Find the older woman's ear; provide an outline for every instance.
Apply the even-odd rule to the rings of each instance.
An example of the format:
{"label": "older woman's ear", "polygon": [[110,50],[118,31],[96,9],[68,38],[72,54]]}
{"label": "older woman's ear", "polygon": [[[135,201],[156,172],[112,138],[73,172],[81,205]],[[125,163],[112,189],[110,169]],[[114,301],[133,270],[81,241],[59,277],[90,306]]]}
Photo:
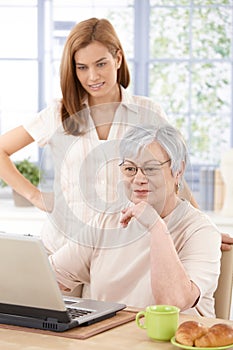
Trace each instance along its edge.
{"label": "older woman's ear", "polygon": [[177,184],[181,182],[182,181],[182,177],[184,173],[185,169],[185,163],[183,160],[181,164],[180,170],[175,173],[176,183]]}
{"label": "older woman's ear", "polygon": [[182,189],[183,185],[183,180],[182,178],[184,173],[185,167],[185,163],[186,162],[182,161],[180,170],[176,172],[174,176],[175,178],[175,184],[176,188],[175,190],[177,194],[178,194],[181,189]]}

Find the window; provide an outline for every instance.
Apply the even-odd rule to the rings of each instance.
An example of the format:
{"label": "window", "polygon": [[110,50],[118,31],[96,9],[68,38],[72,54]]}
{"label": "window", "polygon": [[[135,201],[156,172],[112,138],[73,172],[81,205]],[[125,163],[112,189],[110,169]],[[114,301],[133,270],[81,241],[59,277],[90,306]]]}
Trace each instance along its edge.
{"label": "window", "polygon": [[231,0],[150,0],[150,36],[149,79],[149,95],[159,101],[163,106],[169,117],[170,121],[181,129],[190,147],[192,163],[218,164],[223,151],[233,145],[232,132],[233,125],[232,84],[233,73],[232,68],[232,12],[233,8]]}
{"label": "window", "polygon": [[[0,0],[0,40],[1,44],[0,63],[0,131],[3,132],[16,126],[24,122],[34,114],[38,109],[38,68],[37,35],[37,12],[36,1],[32,0],[16,1],[4,1]],[[25,150],[20,152],[14,157],[21,157],[30,154],[32,160],[37,159],[37,149],[36,145],[31,145]]]}

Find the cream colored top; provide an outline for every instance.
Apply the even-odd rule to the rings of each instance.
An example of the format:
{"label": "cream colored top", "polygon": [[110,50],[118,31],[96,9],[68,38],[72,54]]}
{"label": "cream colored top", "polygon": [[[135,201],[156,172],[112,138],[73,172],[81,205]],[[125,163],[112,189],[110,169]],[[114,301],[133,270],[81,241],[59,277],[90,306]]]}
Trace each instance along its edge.
{"label": "cream colored top", "polygon": [[[152,292],[150,270],[150,234],[134,218],[127,228],[120,228],[120,211],[110,214],[100,214],[87,225],[84,231],[80,231],[70,242],[49,257],[56,274],[57,280],[72,290],[79,283],[89,284],[90,290],[90,297],[94,299],[118,301],[131,306],[143,307],[156,303]],[[221,236],[217,229],[203,213],[196,209],[187,201],[182,201],[164,220],[170,233],[179,257],[190,278],[200,289],[201,295],[195,308],[186,311],[210,317],[215,317],[213,293],[216,289],[220,270],[221,244]],[[168,270],[175,267],[167,266]]]}
{"label": "cream colored top", "polygon": [[92,119],[87,108],[85,117],[89,126],[84,136],[65,135],[61,121],[60,108],[60,101],[56,101],[50,106],[42,111],[33,119],[24,126],[27,131],[41,147],[49,145],[54,165],[54,188],[55,202],[53,212],[48,215],[48,219],[43,228],[41,235],[45,246],[49,252],[54,252],[66,242],[67,238],[74,235],[78,227],[81,229],[93,216],[100,212],[104,212],[111,202],[118,205],[124,195],[122,190],[119,197],[118,189],[120,184],[120,175],[117,164],[119,164],[118,147],[119,141],[129,126],[142,123],[156,125],[161,117],[164,121],[166,117],[160,106],[147,97],[131,96],[125,89],[121,88],[122,102],[117,108],[107,141],[103,142],[99,139]]}

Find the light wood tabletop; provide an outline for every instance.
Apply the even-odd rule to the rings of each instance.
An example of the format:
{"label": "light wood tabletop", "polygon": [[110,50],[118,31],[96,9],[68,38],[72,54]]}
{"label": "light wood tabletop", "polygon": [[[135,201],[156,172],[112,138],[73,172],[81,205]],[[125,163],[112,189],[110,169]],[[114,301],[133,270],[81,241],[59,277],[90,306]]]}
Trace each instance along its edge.
{"label": "light wood tabletop", "polygon": [[[62,337],[60,337],[58,333],[56,336],[19,331],[7,329],[0,329],[0,350],[39,350],[44,349],[48,350],[52,349],[61,350],[78,350],[76,349],[89,350],[112,350],[130,349],[137,350],[172,350],[179,349],[169,342],[156,342],[149,339],[146,334],[146,331],[138,328],[134,320],[130,322],[125,324],[91,337],[87,339],[83,340],[70,339]],[[180,314],[180,323],[181,323],[187,320],[196,320],[208,326],[218,323],[226,323],[233,326],[233,321],[229,321],[218,319],[202,318],[188,315]]]}

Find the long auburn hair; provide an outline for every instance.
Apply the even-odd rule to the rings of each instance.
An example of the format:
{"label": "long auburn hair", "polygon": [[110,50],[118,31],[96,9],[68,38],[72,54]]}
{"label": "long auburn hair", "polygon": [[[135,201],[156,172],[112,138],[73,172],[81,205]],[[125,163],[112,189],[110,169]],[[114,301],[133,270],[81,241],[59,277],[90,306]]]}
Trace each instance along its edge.
{"label": "long auburn hair", "polygon": [[130,75],[124,52],[122,46],[113,26],[108,20],[104,19],[90,18],[79,23],[74,26],[69,35],[65,44],[61,61],[60,70],[60,83],[62,95],[61,114],[62,123],[66,134],[78,135],[85,132],[85,113],[83,103],[87,95],[87,93],[77,78],[74,57],[75,53],[80,49],[85,47],[94,41],[97,41],[103,44],[115,58],[119,49],[122,53],[122,62],[120,67],[117,72],[117,83],[126,88],[128,87],[130,80]]}

